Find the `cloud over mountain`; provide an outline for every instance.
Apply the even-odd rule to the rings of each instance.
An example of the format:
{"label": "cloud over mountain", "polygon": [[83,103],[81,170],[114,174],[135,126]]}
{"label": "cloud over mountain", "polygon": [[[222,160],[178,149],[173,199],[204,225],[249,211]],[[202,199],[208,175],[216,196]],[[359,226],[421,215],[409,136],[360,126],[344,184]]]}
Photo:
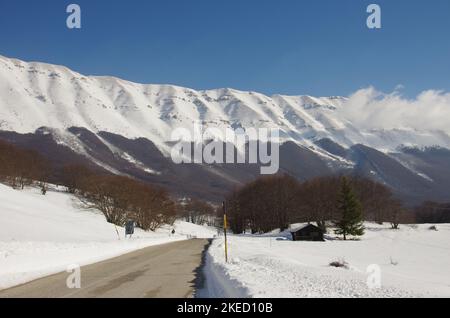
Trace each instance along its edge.
{"label": "cloud over mountain", "polygon": [[450,93],[434,90],[428,90],[423,92],[413,99],[409,99],[401,95],[401,91],[397,90],[391,93],[383,93],[372,87],[358,90],[358,91],[351,95],[347,101],[339,111],[345,118],[361,129],[407,129],[436,131],[441,130],[448,133],[450,132]]}

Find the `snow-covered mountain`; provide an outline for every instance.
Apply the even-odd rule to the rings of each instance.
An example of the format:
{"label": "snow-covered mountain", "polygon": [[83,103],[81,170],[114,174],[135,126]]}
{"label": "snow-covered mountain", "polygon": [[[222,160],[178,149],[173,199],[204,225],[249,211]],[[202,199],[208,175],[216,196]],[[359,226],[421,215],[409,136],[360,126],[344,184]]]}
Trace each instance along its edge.
{"label": "snow-covered mountain", "polygon": [[[65,67],[40,63],[29,63],[0,56],[0,137],[41,150],[45,147],[47,154],[55,150],[48,139],[43,145],[43,138],[49,138],[56,144],[110,171],[135,175],[132,170],[139,170],[148,177],[162,179],[165,173],[173,173],[176,168],[168,162],[171,135],[175,128],[183,127],[191,130],[194,122],[203,122],[207,127],[230,128],[264,127],[280,129],[284,148],[285,159],[281,169],[304,178],[330,173],[340,169],[361,169],[367,175],[374,176],[395,188],[403,183],[385,172],[386,165],[397,172],[404,169],[416,190],[424,192],[416,183],[427,187],[442,176],[442,169],[429,171],[428,159],[421,159],[412,151],[405,153],[402,149],[415,149],[424,155],[429,153],[422,147],[431,146],[450,148],[450,135],[443,131],[420,130],[410,127],[391,129],[361,129],[361,124],[354,119],[350,121],[345,110],[349,99],[343,97],[318,98],[309,96],[268,96],[258,93],[224,89],[201,91],[174,86],[138,84],[112,77],[84,76]],[[237,167],[216,167],[202,167],[213,178],[219,178],[231,184],[242,182],[255,175],[253,168],[248,168],[244,174],[240,170],[230,173],[230,169],[242,169]],[[146,154],[139,143],[149,142]],[[372,162],[375,157],[383,162]],[[223,184],[217,184],[216,188],[223,188]]]}
{"label": "snow-covered mountain", "polygon": [[131,138],[144,137],[152,141],[164,151],[165,142],[169,141],[173,130],[178,127],[192,128],[192,123],[200,121],[211,127],[261,127],[280,128],[284,139],[293,141],[307,147],[316,146],[315,141],[327,138],[345,147],[361,144],[388,151],[396,150],[399,145],[439,146],[450,147],[450,137],[444,133],[433,133],[405,128],[388,131],[384,130],[361,131],[338,110],[344,108],[347,99],[343,97],[316,98],[309,96],[288,96],[276,95],[271,97],[258,93],[224,89],[200,91],[174,86],[137,84],[112,77],[88,77],[72,71],[65,67],[40,63],[29,63],[0,56],[0,129],[23,133],[31,133],[41,127],[64,130],[71,127],[82,127],[94,132],[105,131]]}

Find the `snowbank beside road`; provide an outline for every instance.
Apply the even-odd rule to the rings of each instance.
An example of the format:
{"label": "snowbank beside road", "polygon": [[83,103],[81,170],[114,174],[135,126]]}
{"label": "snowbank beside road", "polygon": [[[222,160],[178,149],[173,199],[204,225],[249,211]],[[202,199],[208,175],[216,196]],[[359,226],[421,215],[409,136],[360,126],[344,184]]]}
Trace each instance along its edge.
{"label": "snowbank beside road", "polygon": [[[246,291],[248,297],[424,297],[450,297],[450,225],[438,226],[439,231],[431,231],[427,225],[416,227],[404,226],[401,230],[397,231],[369,223],[367,232],[361,241],[295,242],[277,239],[277,237],[229,236],[229,249],[230,261],[228,265],[224,263],[223,237],[214,241],[208,253],[209,260],[205,271],[215,282],[215,275],[210,274],[211,270],[220,273],[220,277],[225,278],[235,286]],[[367,272],[368,266],[375,264],[381,269],[381,289],[369,289],[367,282],[369,276]],[[329,267],[329,262],[344,259],[349,265],[349,269]]]}
{"label": "snowbank beside road", "polygon": [[208,251],[206,254],[203,272],[205,279],[205,284],[202,289],[197,291],[196,298],[249,298],[251,294],[249,290],[237,279],[233,278],[228,271],[226,267],[224,267],[222,262],[217,262],[213,256]]}
{"label": "snowbank beside road", "polygon": [[[28,189],[24,191],[17,191],[0,184],[0,290],[31,281],[35,279],[67,270],[67,266],[75,264],[82,266],[94,263],[118,256],[147,247],[186,239],[190,236],[212,237],[216,233],[211,229],[201,227],[183,222],[178,222],[172,227],[167,227],[159,230],[155,233],[138,230],[132,239],[124,239],[124,229],[118,228],[120,239],[119,241],[115,226],[106,222],[104,217],[99,211],[82,209],[75,197],[68,194],[54,191],[49,191],[46,196],[42,196],[37,189]],[[174,227],[176,231],[175,235],[169,234]]]}

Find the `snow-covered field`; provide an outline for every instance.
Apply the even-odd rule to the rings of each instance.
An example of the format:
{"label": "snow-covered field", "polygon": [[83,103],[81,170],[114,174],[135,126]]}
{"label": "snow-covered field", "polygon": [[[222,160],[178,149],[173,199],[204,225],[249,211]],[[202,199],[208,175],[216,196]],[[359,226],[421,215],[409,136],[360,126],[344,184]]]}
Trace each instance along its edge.
{"label": "snow-covered field", "polygon": [[[324,242],[293,242],[286,239],[286,233],[263,236],[229,236],[230,263],[224,264],[223,236],[216,239],[207,253],[205,270],[206,278],[206,288],[197,294],[201,297],[450,297],[450,225],[437,225],[438,231],[430,230],[430,225],[402,226],[399,231],[390,230],[388,225],[367,224],[366,235],[359,241],[343,241],[331,239]],[[175,225],[176,235],[170,235],[172,227],[166,227],[153,234],[138,230],[132,239],[124,239],[124,229],[118,228],[120,241],[113,225],[107,223],[102,214],[97,211],[83,209],[72,195],[53,190],[43,197],[37,189],[30,188],[23,191],[17,191],[0,184],[0,289],[11,287],[48,275],[67,270],[68,266],[75,264],[82,266],[118,256],[138,249],[193,237],[210,238],[217,234],[214,229],[177,221]],[[366,281],[376,272],[366,272],[371,264],[380,268],[381,288],[370,289]],[[330,267],[328,263],[343,260],[348,263],[348,269]]]}
{"label": "snow-covered field", "polygon": [[79,204],[76,198],[68,194],[56,191],[49,191],[46,196],[42,196],[37,189],[27,189],[23,191],[17,191],[0,184],[0,290],[52,274],[67,270],[69,265],[87,265],[131,252],[146,247],[186,239],[190,236],[211,237],[215,234],[214,230],[178,221],[174,225],[176,232],[175,236],[170,234],[173,227],[166,227],[154,233],[143,232],[138,229],[132,239],[124,239],[124,229],[118,227],[119,239],[114,225],[108,224],[102,214],[97,211],[83,209]]}
{"label": "snow-covered field", "polygon": [[[438,225],[438,231],[429,230],[430,225],[404,226],[398,231],[390,230],[387,225],[381,226],[368,223],[366,234],[361,241],[351,241],[329,240],[325,242],[293,242],[277,236],[254,237],[248,236],[229,236],[229,247],[230,263],[225,265],[223,238],[216,239],[208,252],[205,272],[207,276],[207,291],[203,295],[209,294],[214,297],[378,297],[450,297],[450,225]],[[380,267],[381,288],[370,289],[367,281],[376,282],[377,271],[373,272],[373,264]],[[329,267],[330,262],[344,259],[349,265],[348,269]]]}

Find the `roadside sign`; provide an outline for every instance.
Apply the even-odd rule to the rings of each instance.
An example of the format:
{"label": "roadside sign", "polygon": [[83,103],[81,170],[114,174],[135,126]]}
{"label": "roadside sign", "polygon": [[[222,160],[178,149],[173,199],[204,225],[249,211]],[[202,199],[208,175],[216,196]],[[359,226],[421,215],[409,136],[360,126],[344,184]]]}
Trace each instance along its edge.
{"label": "roadside sign", "polygon": [[125,228],[126,232],[126,235],[128,235],[132,236],[134,234],[135,230],[135,222],[133,221],[128,221],[126,224]]}

